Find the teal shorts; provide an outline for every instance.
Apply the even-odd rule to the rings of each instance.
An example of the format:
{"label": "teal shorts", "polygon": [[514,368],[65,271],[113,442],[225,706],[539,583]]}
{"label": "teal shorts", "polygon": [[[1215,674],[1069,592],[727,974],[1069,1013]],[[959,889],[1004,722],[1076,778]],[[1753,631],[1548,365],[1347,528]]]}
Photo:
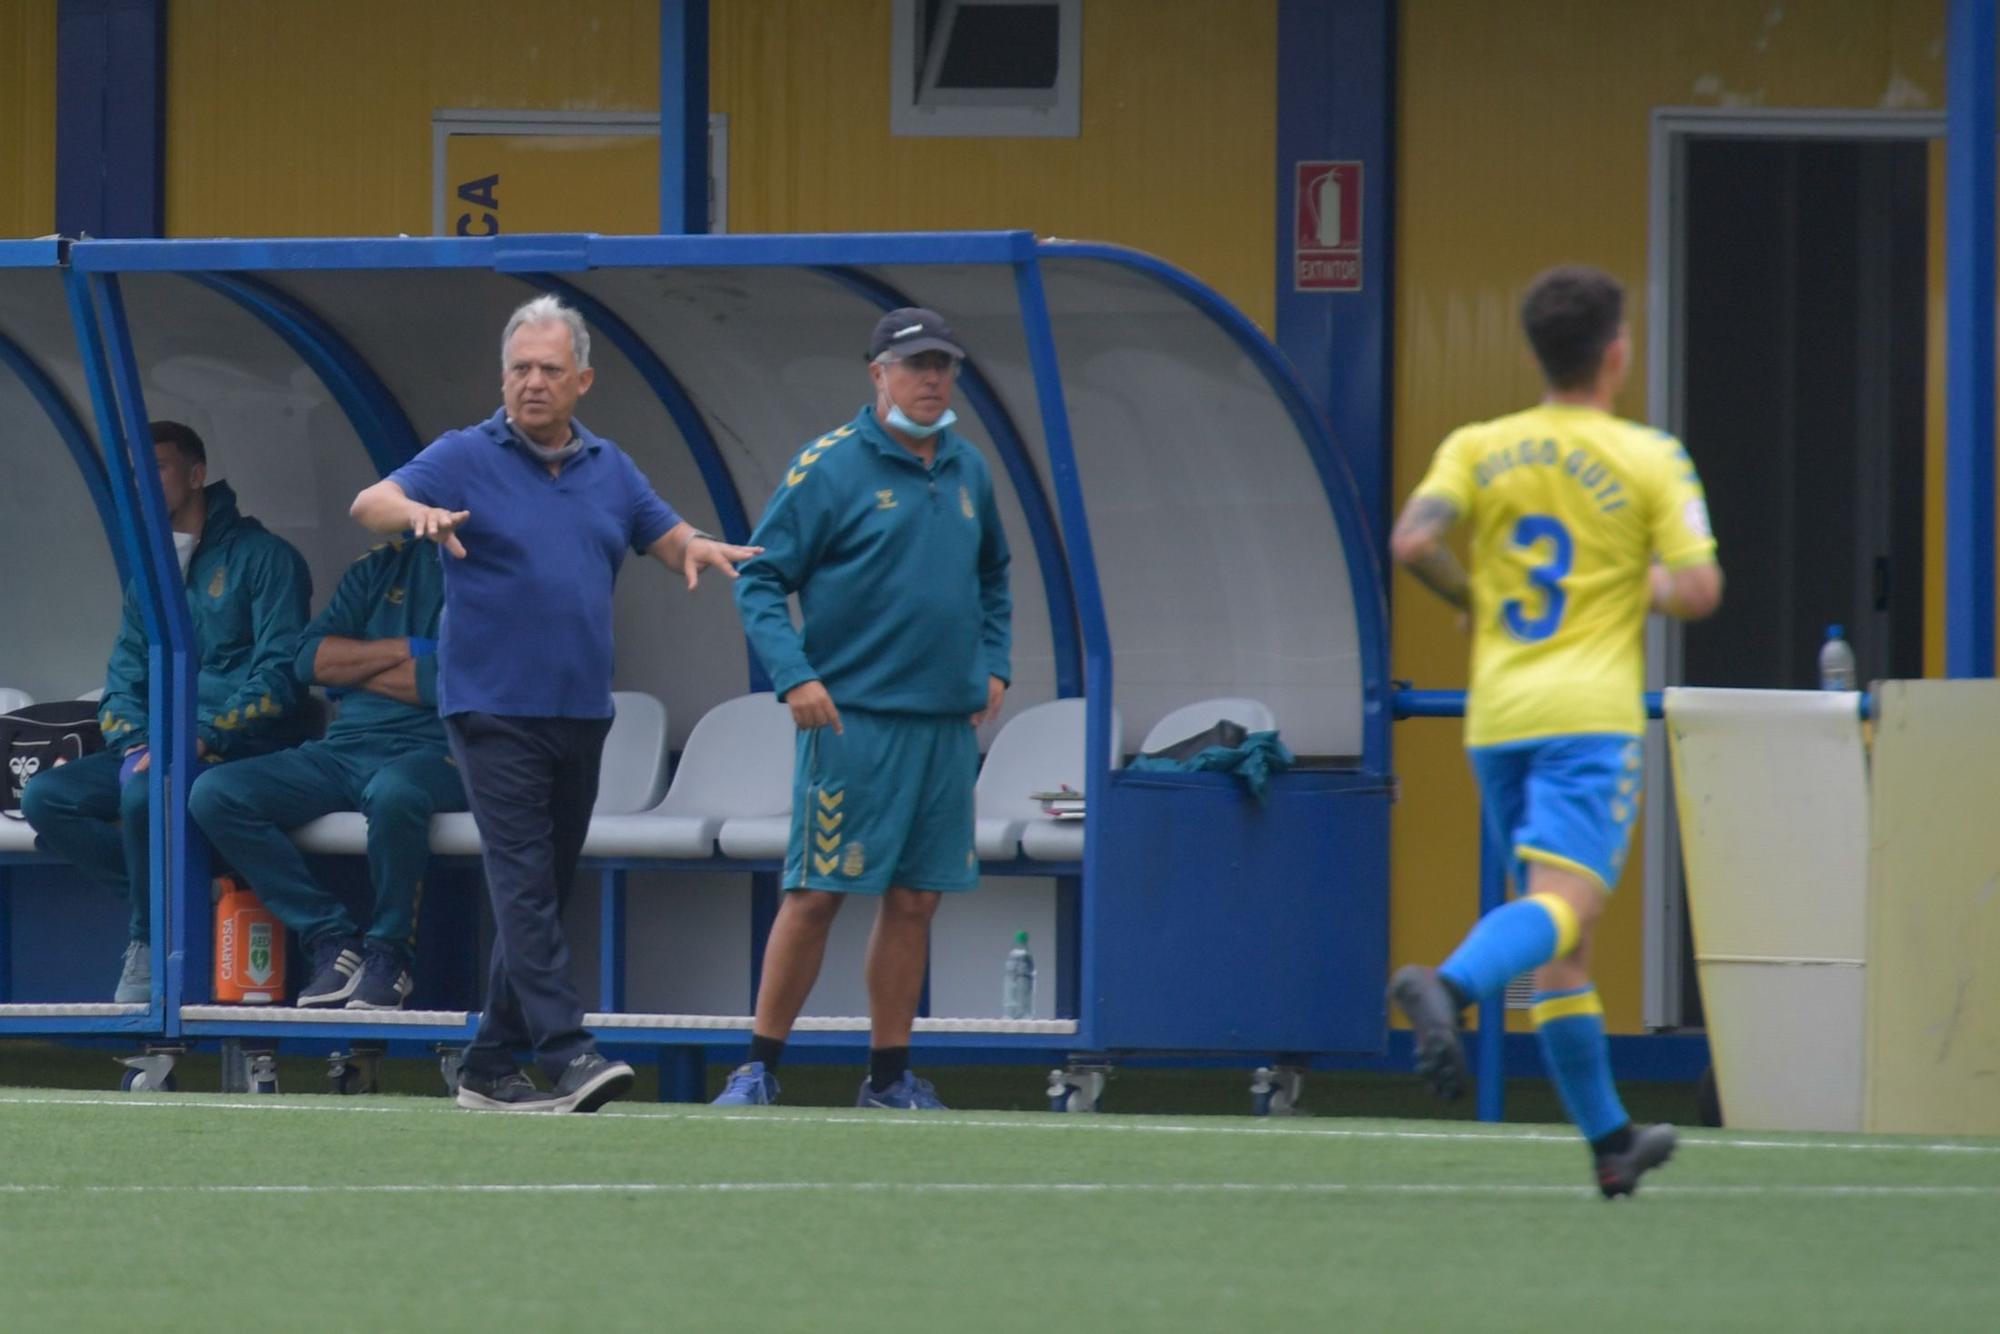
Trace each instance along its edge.
{"label": "teal shorts", "polygon": [[841,735],[826,727],[799,732],[797,743],[793,793],[793,820],[782,883],[786,888],[879,894],[890,886],[929,891],[962,891],[976,887],[979,871],[974,845],[974,789],[978,764],[977,740],[968,715],[896,714],[843,709]]}
{"label": "teal shorts", "polygon": [[1638,737],[1614,734],[1578,734],[1471,748],[1467,751],[1480,788],[1485,821],[1495,845],[1510,850],[1516,894],[1527,893],[1527,863],[1538,861],[1588,876],[1608,891],[1615,888],[1622,871],[1640,803],[1644,747]]}

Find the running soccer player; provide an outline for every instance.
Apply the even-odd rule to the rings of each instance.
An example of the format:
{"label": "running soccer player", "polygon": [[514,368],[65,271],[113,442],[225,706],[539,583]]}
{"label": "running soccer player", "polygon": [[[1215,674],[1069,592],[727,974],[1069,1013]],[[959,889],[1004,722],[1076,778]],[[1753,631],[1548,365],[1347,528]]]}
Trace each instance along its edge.
{"label": "running soccer player", "polygon": [[[1395,526],[1391,551],[1426,587],[1469,618],[1473,644],[1464,734],[1490,837],[1512,849],[1513,900],[1485,916],[1439,969],[1406,965],[1392,977],[1390,995],[1413,1027],[1416,1068],[1442,1097],[1456,1098],[1467,1074],[1458,1028],[1464,1007],[1499,993],[1520,973],[1535,969],[1534,1021],[1546,1064],[1570,1116],[1593,1151],[1599,1188],[1608,1199],[1635,1192],[1642,1174],[1669,1159],[1677,1141],[1672,1126],[1632,1127],[1612,1082],[1600,1002],[1589,972],[1595,926],[1622,867],[1640,799],[1644,624],[1648,609],[1691,621],[1711,615],[1721,603],[1722,581],[1699,477],[1685,448],[1673,436],[1610,415],[1633,355],[1619,283],[1595,268],[1562,266],[1536,278],[1522,303],[1522,324],[1548,385],[1540,405],[1458,430],[1445,440]],[[1472,523],[1470,579],[1446,543],[1461,518]]]}

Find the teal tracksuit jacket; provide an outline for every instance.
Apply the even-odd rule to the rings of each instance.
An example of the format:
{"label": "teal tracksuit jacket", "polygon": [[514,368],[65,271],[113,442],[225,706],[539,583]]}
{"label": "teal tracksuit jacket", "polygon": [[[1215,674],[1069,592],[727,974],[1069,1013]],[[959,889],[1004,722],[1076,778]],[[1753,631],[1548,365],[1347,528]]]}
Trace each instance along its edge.
{"label": "teal tracksuit jacket", "polygon": [[365,640],[416,638],[430,641],[433,651],[414,660],[419,704],[414,706],[369,690],[353,689],[343,694],[326,740],[378,743],[385,756],[428,749],[443,754],[449,746],[437,708],[438,660],[434,651],[443,607],[443,574],[440,548],[428,541],[406,537],[379,544],[355,561],[339,583],[330,602],[303,632],[294,664],[295,675],[302,683],[315,684],[314,664],[322,641],[329,636]]}
{"label": "teal tracksuit jacket", "polygon": [[[974,446],[949,428],[942,433],[930,467],[886,434],[869,406],[851,422],[811,442],[794,458],[750,540],[765,552],[743,565],[734,592],[749,638],[780,696],[805,681],[820,679],[839,707],[922,714],[974,713],[986,707],[988,676],[1011,680],[1009,556],[988,467]],[[794,628],[785,599],[795,592],[804,615],[803,633]]]}
{"label": "teal tracksuit jacket", "polygon": [[[294,547],[239,512],[234,492],[226,481],[206,486],[207,516],[185,577],[185,593],[199,656],[197,733],[218,760],[259,753],[295,742],[304,734],[293,662],[310,611],[311,583],[306,563]],[[118,753],[148,742],[148,653],[142,614],[134,588],[126,588],[121,628],[110,659],[99,721],[107,746]]]}

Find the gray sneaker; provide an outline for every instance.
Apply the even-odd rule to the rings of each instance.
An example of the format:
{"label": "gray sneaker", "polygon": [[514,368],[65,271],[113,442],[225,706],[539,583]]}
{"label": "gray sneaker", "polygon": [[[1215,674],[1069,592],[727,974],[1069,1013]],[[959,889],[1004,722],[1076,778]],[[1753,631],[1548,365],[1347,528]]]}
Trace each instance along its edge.
{"label": "gray sneaker", "polygon": [[592,1113],[606,1103],[624,1095],[634,1083],[635,1073],[628,1063],[608,1059],[594,1050],[581,1053],[571,1061],[555,1084],[553,1110],[565,1113]]}
{"label": "gray sneaker", "polygon": [[149,942],[131,941],[125,949],[120,978],[114,993],[114,1003],[150,1005],[152,980]]}
{"label": "gray sneaker", "polygon": [[549,1112],[557,1110],[554,1096],[536,1088],[523,1072],[517,1069],[498,1076],[486,1076],[470,1070],[461,1070],[455,1100],[459,1107],[481,1111],[516,1112]]}

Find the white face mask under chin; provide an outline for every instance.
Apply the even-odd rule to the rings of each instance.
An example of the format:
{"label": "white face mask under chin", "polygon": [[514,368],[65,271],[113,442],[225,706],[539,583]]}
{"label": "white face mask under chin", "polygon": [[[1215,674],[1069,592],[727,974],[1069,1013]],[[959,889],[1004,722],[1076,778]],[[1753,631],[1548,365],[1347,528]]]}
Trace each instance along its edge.
{"label": "white face mask under chin", "polygon": [[948,407],[935,422],[927,425],[916,422],[908,417],[900,406],[892,398],[890,409],[885,420],[887,425],[914,437],[925,438],[935,435],[956,422],[957,418],[955,411]]}
{"label": "white face mask under chin", "polygon": [[175,531],[172,536],[179,563],[182,579],[186,578],[192,555],[196,545],[196,535]]}

